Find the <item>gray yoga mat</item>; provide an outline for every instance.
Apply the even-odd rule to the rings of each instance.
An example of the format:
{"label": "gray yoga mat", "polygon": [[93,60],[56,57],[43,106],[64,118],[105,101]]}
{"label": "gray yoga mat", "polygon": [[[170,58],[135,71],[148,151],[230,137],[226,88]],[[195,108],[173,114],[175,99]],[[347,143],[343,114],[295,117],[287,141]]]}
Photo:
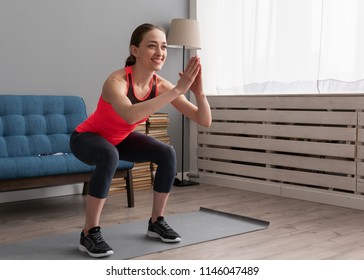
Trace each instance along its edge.
{"label": "gray yoga mat", "polygon": [[[113,260],[117,260],[128,259],[149,254],[222,238],[265,229],[269,226],[269,222],[219,211],[201,207],[198,211],[180,214],[175,214],[166,216],[166,221],[182,236],[182,241],[178,243],[164,243],[157,239],[153,239],[146,236],[147,225],[147,221],[138,221],[126,224],[121,224],[103,227],[102,232],[104,238],[114,250],[114,254],[102,259]],[[79,232],[54,235],[14,243],[0,244],[0,260],[74,260],[91,259],[86,253],[78,251]]]}

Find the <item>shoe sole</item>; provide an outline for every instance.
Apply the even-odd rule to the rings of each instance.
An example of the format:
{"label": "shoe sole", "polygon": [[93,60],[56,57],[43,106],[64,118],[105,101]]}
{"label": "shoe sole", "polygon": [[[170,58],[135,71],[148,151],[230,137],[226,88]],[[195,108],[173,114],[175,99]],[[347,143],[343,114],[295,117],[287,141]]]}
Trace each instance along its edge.
{"label": "shoe sole", "polygon": [[87,248],[80,244],[78,248],[81,252],[85,252],[90,256],[95,258],[99,258],[109,256],[113,254],[114,252],[111,250],[110,250],[105,253],[96,254],[88,251]]}
{"label": "shoe sole", "polygon": [[179,237],[175,239],[168,239],[164,238],[157,233],[151,231],[147,231],[147,236],[153,238],[158,238],[162,241],[166,243],[176,243],[181,241],[181,238]]}

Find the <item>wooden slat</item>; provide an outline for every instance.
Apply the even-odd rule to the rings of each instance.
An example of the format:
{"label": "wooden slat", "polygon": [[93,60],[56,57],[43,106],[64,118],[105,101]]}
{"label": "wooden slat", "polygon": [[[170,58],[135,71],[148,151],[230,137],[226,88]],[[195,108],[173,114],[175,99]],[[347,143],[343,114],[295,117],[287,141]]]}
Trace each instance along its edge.
{"label": "wooden slat", "polygon": [[364,142],[364,129],[360,128],[358,129],[358,133],[357,137],[358,137],[357,141],[360,142]]}
{"label": "wooden slat", "polygon": [[[358,125],[360,126],[364,126],[364,112],[358,112]],[[363,107],[362,109],[364,109]]]}
{"label": "wooden slat", "polygon": [[337,173],[348,174],[355,175],[356,169],[356,164],[354,161],[330,159],[330,158],[311,157],[272,153],[251,151],[244,151],[233,149],[211,148],[202,148],[202,147],[197,150],[198,157],[226,161],[238,161],[242,164],[247,163],[253,163],[277,166],[281,167],[296,168],[309,170],[313,170]]}
{"label": "wooden slat", "polygon": [[360,159],[364,159],[364,146],[362,145],[358,145],[357,148],[357,158]]}
{"label": "wooden slat", "polygon": [[225,147],[233,147],[250,149],[267,150],[291,153],[318,155],[331,156],[349,158],[355,158],[355,144],[345,144],[327,143],[302,141],[274,139],[250,137],[244,137],[219,135],[198,134],[198,143],[201,145],[211,145]]}
{"label": "wooden slat", "polygon": [[364,162],[357,162],[357,175],[360,176],[364,176]]}
{"label": "wooden slat", "polygon": [[352,177],[339,176],[315,173],[309,173],[309,175],[305,172],[290,170],[274,169],[263,167],[250,166],[232,163],[222,162],[217,162],[206,160],[198,160],[198,168],[205,171],[210,171],[228,174],[232,174],[254,178],[266,179],[299,184],[309,185],[322,187],[333,188],[343,190],[356,191],[356,179]]}
{"label": "wooden slat", "polygon": [[364,193],[364,179],[358,179],[357,182],[357,192],[362,193]]}
{"label": "wooden slat", "polygon": [[338,95],[317,95],[313,94],[311,95],[267,95],[251,96],[247,95],[241,96],[208,96],[209,103],[212,108],[236,108],[240,109],[249,108],[278,109],[298,109],[321,110],[362,110],[364,107],[364,99],[362,95],[349,95],[349,94],[340,96]]}
{"label": "wooden slat", "polygon": [[255,110],[253,109],[237,110],[224,109],[226,110],[212,110],[212,114],[213,120],[254,122],[271,122],[288,123],[311,124],[348,125],[356,125],[356,112],[341,112],[319,111],[298,111],[276,110]]}
{"label": "wooden slat", "polygon": [[258,135],[278,137],[297,138],[328,140],[339,141],[355,141],[356,137],[356,128],[331,127],[309,126],[287,125],[258,124],[244,123],[231,123],[213,122],[210,128],[202,127],[198,129],[202,132],[217,133],[235,134]]}

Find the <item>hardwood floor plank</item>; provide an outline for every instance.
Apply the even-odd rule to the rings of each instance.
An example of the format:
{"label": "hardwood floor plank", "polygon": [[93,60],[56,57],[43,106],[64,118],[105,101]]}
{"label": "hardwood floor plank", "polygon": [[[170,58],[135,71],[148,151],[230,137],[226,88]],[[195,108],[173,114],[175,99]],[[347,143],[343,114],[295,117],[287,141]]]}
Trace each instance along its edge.
{"label": "hardwood floor plank", "polygon": [[[201,207],[205,207],[269,221],[271,225],[265,230],[235,236],[143,256],[135,259],[171,259],[175,260],[188,259],[268,259],[364,259],[364,211],[281,197],[229,188],[225,188],[211,185],[201,184],[202,185],[181,188],[175,187],[172,191],[165,215],[195,211]],[[2,235],[0,243],[5,243],[34,238],[62,232],[75,232],[75,241],[83,225],[84,198],[80,195],[70,196],[0,204],[0,219],[2,223],[1,231]],[[127,223],[137,220],[148,220],[151,211],[152,191],[148,190],[135,191],[135,208],[128,208],[126,204],[126,194],[122,192],[112,192],[108,199],[102,216],[101,227],[118,223]]]}

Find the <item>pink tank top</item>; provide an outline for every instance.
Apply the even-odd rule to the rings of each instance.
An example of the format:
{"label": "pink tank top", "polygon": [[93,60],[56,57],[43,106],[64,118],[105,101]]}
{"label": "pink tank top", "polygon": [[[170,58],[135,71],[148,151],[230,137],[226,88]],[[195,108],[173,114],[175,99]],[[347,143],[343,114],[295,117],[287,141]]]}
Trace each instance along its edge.
{"label": "pink tank top", "polygon": [[[84,122],[77,126],[75,130],[80,133],[85,132],[92,132],[100,135],[112,144],[116,145],[126,138],[136,127],[139,124],[146,121],[149,118],[147,117],[133,124],[129,124],[117,114],[110,103],[108,103],[100,96],[95,112],[90,115]],[[127,95],[133,104],[146,101],[157,96],[156,76],[154,73],[151,83],[149,94],[142,100],[139,99],[135,96],[133,88],[132,67],[125,67],[126,75],[127,75],[128,89]]]}

